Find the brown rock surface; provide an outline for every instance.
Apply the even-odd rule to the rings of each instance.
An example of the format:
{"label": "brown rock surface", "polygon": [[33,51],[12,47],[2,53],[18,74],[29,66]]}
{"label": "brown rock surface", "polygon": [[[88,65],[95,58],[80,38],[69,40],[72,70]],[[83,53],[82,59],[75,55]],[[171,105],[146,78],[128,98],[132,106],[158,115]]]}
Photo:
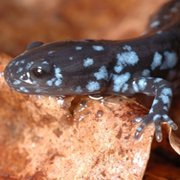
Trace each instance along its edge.
{"label": "brown rock surface", "polygon": [[[149,154],[153,132],[150,125],[140,140],[137,140],[133,137],[136,126],[131,123],[136,116],[145,114],[146,111],[139,105],[132,100],[120,97],[107,97],[99,101],[90,99],[86,97],[71,97],[61,98],[30,96],[17,93],[10,89],[4,81],[3,77],[0,78],[0,101],[2,105],[0,109],[0,176],[5,177],[10,177],[26,179],[33,177],[45,177],[49,179],[97,179],[95,178],[106,179],[116,178],[121,179],[139,179],[143,176]],[[0,62],[3,62],[0,69],[2,70],[8,59],[6,56],[1,56]]]}

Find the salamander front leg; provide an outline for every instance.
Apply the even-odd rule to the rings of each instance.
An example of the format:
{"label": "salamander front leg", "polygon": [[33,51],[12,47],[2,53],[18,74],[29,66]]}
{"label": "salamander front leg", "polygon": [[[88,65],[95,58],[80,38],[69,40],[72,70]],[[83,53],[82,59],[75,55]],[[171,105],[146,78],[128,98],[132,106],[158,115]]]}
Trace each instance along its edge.
{"label": "salamander front leg", "polygon": [[137,129],[135,133],[135,137],[138,138],[141,134],[144,128],[150,123],[154,123],[155,129],[155,133],[156,139],[158,142],[162,141],[162,134],[161,123],[165,122],[169,124],[169,125],[173,130],[177,130],[177,126],[173,121],[168,115],[169,109],[170,107],[173,94],[172,89],[170,85],[170,83],[165,80],[160,78],[143,77],[141,78],[135,78],[133,82],[132,83],[132,91],[135,93],[141,93],[146,94],[151,96],[155,96],[151,107],[148,115],[147,115],[143,118],[136,118],[135,121],[141,123],[139,127]]}

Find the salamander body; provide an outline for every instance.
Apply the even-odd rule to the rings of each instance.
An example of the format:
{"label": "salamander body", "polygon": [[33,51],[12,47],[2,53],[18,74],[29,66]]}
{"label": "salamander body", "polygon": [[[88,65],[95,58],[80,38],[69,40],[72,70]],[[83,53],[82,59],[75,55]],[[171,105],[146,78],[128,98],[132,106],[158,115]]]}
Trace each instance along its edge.
{"label": "salamander body", "polygon": [[135,135],[139,136],[146,125],[152,122],[155,124],[156,138],[160,142],[162,138],[161,127],[161,122],[167,122],[175,131],[177,128],[176,124],[169,118],[168,114],[173,94],[180,91],[179,85],[180,83],[180,2],[173,0],[163,6],[155,16],[151,20],[147,29],[147,34],[137,38],[128,40],[120,41],[96,40],[73,41],[65,42],[57,42],[46,44],[39,42],[35,42],[29,45],[26,51],[18,56],[9,63],[5,70],[5,78],[9,86],[22,93],[58,96],[63,95],[92,95],[96,94],[105,95],[111,94],[131,96],[137,93],[142,93],[150,96],[154,96],[154,100],[151,107],[148,115],[143,118],[136,118],[142,121]]}

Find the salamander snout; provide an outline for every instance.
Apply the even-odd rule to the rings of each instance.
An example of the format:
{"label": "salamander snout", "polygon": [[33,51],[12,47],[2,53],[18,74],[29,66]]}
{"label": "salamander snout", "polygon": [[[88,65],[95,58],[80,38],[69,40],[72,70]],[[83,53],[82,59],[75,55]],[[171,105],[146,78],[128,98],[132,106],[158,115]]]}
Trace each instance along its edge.
{"label": "salamander snout", "polygon": [[28,59],[25,59],[17,57],[8,64],[5,70],[5,78],[7,82],[10,86],[11,87],[18,91],[23,93],[40,94],[48,94],[54,90],[50,91],[48,90],[51,89],[55,89],[58,87],[60,91],[60,87],[62,83],[62,78],[61,69],[54,64],[53,64],[49,61],[44,60],[40,59],[35,61],[32,61]]}

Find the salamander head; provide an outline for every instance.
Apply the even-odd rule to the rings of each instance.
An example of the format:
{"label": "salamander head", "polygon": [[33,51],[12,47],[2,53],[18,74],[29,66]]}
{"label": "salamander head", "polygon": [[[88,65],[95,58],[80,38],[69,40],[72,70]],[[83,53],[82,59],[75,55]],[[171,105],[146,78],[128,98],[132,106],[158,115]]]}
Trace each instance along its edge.
{"label": "salamander head", "polygon": [[61,73],[61,69],[54,64],[50,61],[48,59],[48,61],[41,59],[33,60],[30,58],[24,58],[24,56],[20,57],[18,57],[9,63],[5,70],[5,78],[9,85],[15,89],[16,90],[23,93],[38,94],[48,94],[57,86],[59,87],[62,83],[62,81],[63,77]]}
{"label": "salamander head", "polygon": [[[55,45],[57,44],[51,45],[53,44],[43,46],[38,44],[38,47],[31,47],[22,54],[11,61],[7,66],[5,70],[5,78],[7,82],[11,87],[20,92],[30,94],[38,94],[59,96],[60,95],[83,94],[97,93],[100,89],[100,83],[97,82],[93,76],[95,67],[93,67],[93,60],[87,57],[84,57],[84,54],[79,54],[78,50],[74,48],[72,41],[67,46],[67,43],[60,45],[62,44]],[[85,58],[87,59],[86,64],[83,64]],[[86,67],[86,69],[84,65],[91,65],[91,67]],[[92,79],[89,83],[87,82]]]}

